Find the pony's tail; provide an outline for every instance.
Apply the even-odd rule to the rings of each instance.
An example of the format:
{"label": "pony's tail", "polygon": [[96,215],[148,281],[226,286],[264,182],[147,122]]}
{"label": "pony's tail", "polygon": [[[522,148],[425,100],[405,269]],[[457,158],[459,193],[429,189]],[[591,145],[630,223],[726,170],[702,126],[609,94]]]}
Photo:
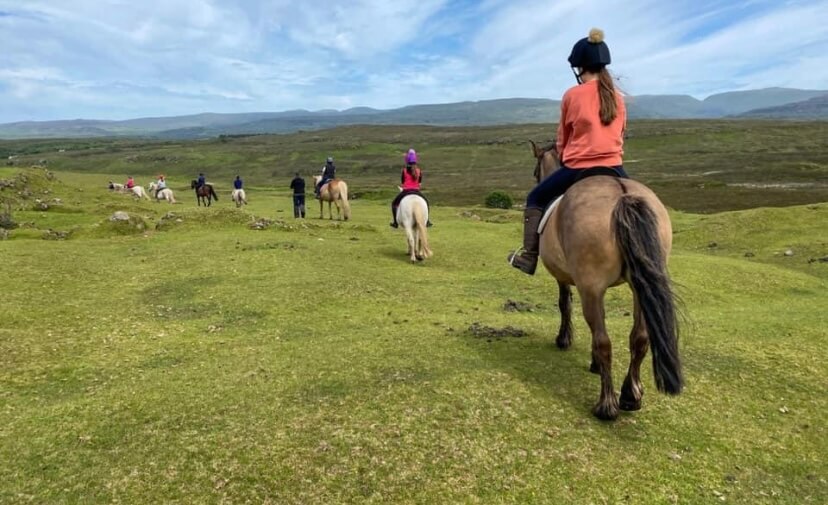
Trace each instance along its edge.
{"label": "pony's tail", "polygon": [[347,185],[343,180],[339,184],[340,201],[342,202],[343,214],[345,220],[349,220],[351,216],[351,212],[348,193],[348,189]]}
{"label": "pony's tail", "polygon": [[628,279],[635,293],[648,333],[652,351],[655,382],[658,390],[672,395],[679,394],[684,386],[678,347],[678,328],[674,295],[661,248],[656,216],[643,199],[625,193],[617,203],[613,212],[613,219],[616,242],[621,252]]}
{"label": "pony's tail", "polygon": [[425,257],[430,257],[432,253],[429,246],[427,228],[427,220],[423,212],[423,206],[419,205],[415,205],[413,209],[414,219],[417,228],[419,245],[417,244]]}
{"label": "pony's tail", "polygon": [[210,186],[210,191],[212,198],[214,198],[217,202],[218,200],[218,196],[213,187],[214,186]]}

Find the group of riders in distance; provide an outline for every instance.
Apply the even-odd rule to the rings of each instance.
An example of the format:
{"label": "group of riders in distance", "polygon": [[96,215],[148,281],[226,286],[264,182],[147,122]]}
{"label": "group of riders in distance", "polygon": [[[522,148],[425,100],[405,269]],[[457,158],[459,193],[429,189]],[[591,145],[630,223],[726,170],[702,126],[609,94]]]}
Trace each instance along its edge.
{"label": "group of riders in distance", "polygon": [[[588,36],[575,42],[568,61],[578,83],[563,94],[556,140],[542,147],[531,142],[537,184],[527,195],[523,220],[523,247],[507,256],[510,266],[533,276],[539,259],[559,284],[560,328],[555,342],[561,350],[571,346],[571,289],[574,285],[580,295],[583,313],[592,334],[592,372],[601,375],[600,397],[592,410],[596,418],[614,420],[621,410],[640,410],[643,391],[639,369],[648,350],[652,351],[656,389],[675,396],[683,389],[674,296],[666,266],[672,243],[672,228],[666,208],[649,188],[627,176],[622,163],[626,111],[624,101],[606,67],[612,61],[602,30],[592,29]],[[431,256],[426,229],[430,225],[428,202],[419,190],[424,176],[416,152],[412,148],[405,154],[399,193],[393,201],[391,226],[405,228],[412,262]],[[626,283],[632,288],[634,305],[632,330],[629,341],[631,361],[618,398],[615,392],[611,372],[611,345],[604,321],[604,297],[608,288]],[[323,202],[334,203],[347,220],[350,216],[347,184],[337,177],[333,158],[328,158],[320,176],[314,176],[314,191],[322,212]],[[297,173],[290,186],[293,192],[294,217],[305,217],[305,182]],[[191,187],[209,204],[216,194],[201,174]],[[175,202],[163,176],[149,186],[156,198]],[[240,177],[234,181],[235,191],[243,191]],[[131,177],[126,189],[135,187]]]}
{"label": "group of riders in distance", "polygon": [[[332,204],[336,204],[338,215],[346,220],[350,219],[350,206],[348,202],[348,188],[345,181],[336,177],[336,168],[333,157],[328,157],[320,175],[314,176],[314,194],[316,199],[320,201],[320,218],[323,218],[323,202],[329,202],[329,214],[332,219]],[[391,203],[392,217],[390,225],[394,229],[399,227],[397,213],[403,198],[410,196],[418,196],[428,208],[427,198],[421,193],[422,171],[418,164],[418,155],[412,147],[405,155],[405,166],[401,173],[400,192]],[[176,202],[173,191],[168,187],[165,175],[160,174],[155,181],[150,183],[147,191],[135,183],[134,177],[128,176],[125,185],[109,182],[109,189],[121,192],[130,193],[139,198],[149,199],[147,192],[160,201]],[[204,173],[199,173],[197,179],[192,180],[190,187],[195,191],[198,205],[211,206],[212,200],[219,200],[213,184],[207,182]],[[302,218],[306,217],[305,202],[305,181],[297,171],[289,187],[293,192],[294,218]],[[238,174],[233,182],[232,200],[239,206],[248,204],[241,177]],[[427,218],[425,225],[429,227],[433,224]]]}

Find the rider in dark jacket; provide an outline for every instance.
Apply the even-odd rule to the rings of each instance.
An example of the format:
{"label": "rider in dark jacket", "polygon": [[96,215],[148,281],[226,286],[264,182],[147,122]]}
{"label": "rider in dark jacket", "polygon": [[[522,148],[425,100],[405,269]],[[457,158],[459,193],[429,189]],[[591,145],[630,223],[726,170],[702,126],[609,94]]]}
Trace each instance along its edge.
{"label": "rider in dark jacket", "polygon": [[318,198],[322,186],[335,178],[336,168],[334,164],[334,160],[332,157],[328,157],[326,161],[326,165],[323,167],[322,176],[319,183],[316,185],[315,190],[316,197]]}
{"label": "rider in dark jacket", "polygon": [[196,184],[196,188],[200,188],[205,185],[206,181],[206,179],[203,173],[199,173],[199,175]]}
{"label": "rider in dark jacket", "polygon": [[290,187],[293,191],[294,218],[305,217],[305,181],[297,171],[294,178],[291,182]]}

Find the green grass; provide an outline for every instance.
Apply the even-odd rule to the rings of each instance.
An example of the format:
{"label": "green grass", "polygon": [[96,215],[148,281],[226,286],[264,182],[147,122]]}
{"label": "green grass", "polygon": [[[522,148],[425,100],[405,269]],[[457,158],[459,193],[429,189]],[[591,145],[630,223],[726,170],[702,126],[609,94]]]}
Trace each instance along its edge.
{"label": "green grass", "polygon": [[[807,261],[828,254],[824,231],[828,204],[703,215],[674,212],[676,236],[671,265],[687,318],[681,345],[688,385],[684,395],[673,398],[657,394],[646,361],[644,410],[605,424],[592,418],[589,409],[598,396],[598,377],[589,373],[589,337],[576,300],[576,339],[571,352],[556,351],[553,341],[558,322],[555,283],[546,273],[530,278],[507,267],[504,255],[519,242],[520,213],[472,207],[435,207],[430,239],[436,256],[421,265],[408,264],[402,232],[389,229],[387,202],[354,200],[352,222],[293,221],[287,192],[251,188],[250,206],[238,211],[223,199],[211,209],[197,208],[189,190],[179,193],[180,206],[138,202],[108,192],[98,183],[109,176],[59,172],[56,182],[30,170],[31,186],[65,202],[61,211],[15,211],[15,219],[26,224],[0,243],[2,312],[0,332],[0,503],[680,503],[817,504],[828,500],[826,410],[828,263]],[[619,388],[628,360],[630,293],[618,287],[607,298],[607,324],[614,343],[614,377]],[[107,217],[120,207],[145,219],[151,230],[125,235],[108,227]],[[471,336],[466,329],[473,323],[524,328],[529,337],[485,340]],[[508,298],[542,306],[536,313],[508,313],[501,308]],[[68,241],[39,240],[47,228],[75,231]],[[278,220],[271,228],[256,232],[245,225],[256,216]],[[154,226],[170,210],[183,221],[157,231]],[[27,208],[31,200],[15,199],[15,208]]]}
{"label": "green grass", "polygon": [[[484,196],[495,189],[507,192],[520,203],[531,188],[534,165],[527,139],[541,142],[554,137],[555,124],[484,127],[355,126],[319,131],[194,141],[157,141],[134,139],[38,140],[0,141],[0,159],[17,154],[20,167],[46,160],[52,170],[109,174],[122,183],[131,174],[144,184],[159,173],[166,173],[173,185],[185,190],[200,171],[221,187],[228,188],[235,175],[240,173],[249,185],[286,189],[296,170],[307,176],[318,173],[328,155],[336,157],[339,175],[347,180],[353,193],[363,195],[392,193],[398,184],[403,154],[412,146],[419,151],[425,175],[425,189],[434,204],[459,206],[482,204]],[[630,122],[625,148],[625,166],[630,175],[653,187],[668,206],[680,210],[705,213],[761,207],[778,207],[828,201],[828,122],[728,121],[661,121],[643,120]],[[89,181],[96,188],[108,181],[99,178]]]}

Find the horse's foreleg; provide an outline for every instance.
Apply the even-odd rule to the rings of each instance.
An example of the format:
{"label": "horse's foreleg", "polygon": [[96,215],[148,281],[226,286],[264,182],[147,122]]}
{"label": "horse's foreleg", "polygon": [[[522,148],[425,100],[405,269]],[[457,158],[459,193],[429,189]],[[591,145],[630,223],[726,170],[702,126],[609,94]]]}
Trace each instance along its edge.
{"label": "horse's foreleg", "polygon": [[559,331],[556,340],[557,347],[563,350],[568,349],[572,343],[572,324],[571,320],[572,304],[572,295],[570,286],[559,281],[558,283],[559,291],[559,297],[558,304],[561,316],[561,321]]}
{"label": "horse's foreleg", "polygon": [[625,379],[622,387],[619,401],[621,410],[630,411],[635,411],[641,409],[641,401],[643,394],[643,388],[640,378],[640,366],[647,353],[649,346],[649,338],[646,326],[641,311],[637,297],[634,296],[634,323],[630,335],[630,347],[631,359],[628,373]]}
{"label": "horse's foreleg", "polygon": [[598,402],[593,408],[593,414],[601,420],[615,420],[618,415],[618,403],[613,386],[611,372],[611,363],[612,357],[610,340],[606,330],[604,308],[604,297],[605,289],[597,290],[589,290],[579,289],[583,306],[583,313],[592,333],[592,362],[597,365],[601,380],[601,392]]}

